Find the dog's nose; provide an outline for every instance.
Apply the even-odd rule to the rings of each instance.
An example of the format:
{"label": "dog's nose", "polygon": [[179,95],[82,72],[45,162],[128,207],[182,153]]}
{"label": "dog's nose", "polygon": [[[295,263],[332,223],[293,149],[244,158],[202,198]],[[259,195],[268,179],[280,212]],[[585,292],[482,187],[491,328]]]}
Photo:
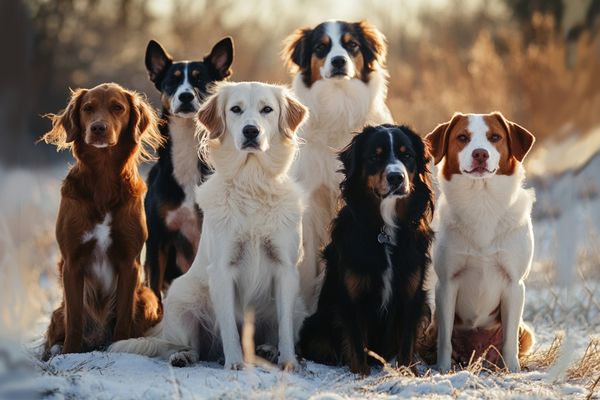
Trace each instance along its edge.
{"label": "dog's nose", "polygon": [[95,122],[91,125],[90,129],[93,134],[97,135],[101,135],[105,134],[107,129],[107,125],[103,122]]}
{"label": "dog's nose", "polygon": [[343,68],[346,64],[346,59],[342,56],[335,56],[337,57],[333,57],[331,61],[332,66],[336,68]]}
{"label": "dog's nose", "polygon": [[254,139],[258,136],[259,132],[259,130],[256,126],[252,125],[247,125],[243,128],[242,132],[245,138],[250,140]]}
{"label": "dog's nose", "polygon": [[399,186],[403,183],[404,179],[404,174],[400,172],[390,172],[387,176],[386,178],[390,187],[395,188]]}
{"label": "dog's nose", "polygon": [[479,163],[483,163],[486,162],[489,157],[489,154],[487,150],[480,148],[476,148],[472,153],[472,158]]}
{"label": "dog's nose", "polygon": [[191,93],[189,92],[185,92],[183,93],[182,93],[178,96],[179,100],[183,103],[188,103],[193,101],[194,97],[195,96]]}

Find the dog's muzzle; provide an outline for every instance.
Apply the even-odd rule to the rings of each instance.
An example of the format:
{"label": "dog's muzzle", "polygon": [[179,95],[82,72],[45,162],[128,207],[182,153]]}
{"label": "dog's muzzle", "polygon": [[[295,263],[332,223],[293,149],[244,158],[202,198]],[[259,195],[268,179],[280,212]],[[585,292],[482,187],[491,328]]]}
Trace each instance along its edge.
{"label": "dog's muzzle", "polygon": [[260,132],[259,128],[253,125],[247,125],[242,128],[242,133],[244,137],[244,140],[242,144],[242,149],[258,149],[259,147],[258,137]]}
{"label": "dog's muzzle", "polygon": [[345,57],[341,56],[336,56],[331,59],[331,66],[330,77],[344,77],[348,75],[347,66],[347,61]]}
{"label": "dog's muzzle", "polygon": [[407,184],[407,180],[405,174],[401,171],[392,171],[387,174],[386,178],[388,185],[389,191],[384,197],[391,195],[395,195],[404,196],[408,194],[408,189],[409,185]]}

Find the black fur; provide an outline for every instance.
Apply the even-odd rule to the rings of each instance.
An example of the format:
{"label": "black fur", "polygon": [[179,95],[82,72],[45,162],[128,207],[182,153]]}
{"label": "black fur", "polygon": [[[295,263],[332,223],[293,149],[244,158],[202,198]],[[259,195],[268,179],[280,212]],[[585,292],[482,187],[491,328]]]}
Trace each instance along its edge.
{"label": "black fur", "polygon": [[[353,372],[368,374],[375,359],[368,356],[365,349],[371,350],[388,361],[396,357],[398,365],[411,365],[418,326],[427,315],[426,293],[423,288],[424,278],[430,263],[430,246],[434,235],[429,225],[433,212],[433,199],[428,168],[429,152],[420,137],[406,126],[387,125],[366,128],[353,139],[349,146],[340,153],[345,178],[341,185],[342,197],[346,204],[333,221],[331,243],[325,248],[323,256],[327,266],[316,313],[305,320],[300,333],[299,352],[305,358],[331,365],[341,364],[348,365]],[[412,177],[412,188],[407,197],[396,201],[396,245],[379,243],[378,237],[384,224],[380,211],[381,197],[368,186],[368,178],[381,173],[393,159],[401,160]],[[392,274],[391,295],[386,307],[382,309],[383,277],[388,265],[388,255],[391,262]],[[353,284],[361,290],[352,291]],[[390,142],[390,134],[393,138],[393,149]]]}
{"label": "black fur", "polygon": [[[185,193],[173,174],[172,142],[169,125],[174,112],[194,112],[198,110],[191,109],[169,110],[169,100],[184,82],[186,76],[196,95],[200,102],[207,94],[207,90],[212,82],[223,80],[231,74],[230,66],[233,60],[233,43],[231,38],[225,38],[216,44],[210,53],[200,61],[188,61],[174,62],[171,56],[156,41],[150,41],[147,48],[145,62],[150,79],[161,93],[163,104],[159,128],[166,141],[166,145],[158,151],[159,161],[152,167],[147,180],[148,190],[145,200],[145,205],[148,233],[145,268],[147,281],[160,300],[164,283],[169,283],[182,273],[176,262],[177,252],[181,253],[191,263],[195,257],[194,246],[178,231],[168,229],[164,220],[166,211],[177,209],[185,200]],[[198,165],[202,179],[212,173],[207,164],[199,158]],[[197,208],[198,221],[202,221],[201,211]]]}

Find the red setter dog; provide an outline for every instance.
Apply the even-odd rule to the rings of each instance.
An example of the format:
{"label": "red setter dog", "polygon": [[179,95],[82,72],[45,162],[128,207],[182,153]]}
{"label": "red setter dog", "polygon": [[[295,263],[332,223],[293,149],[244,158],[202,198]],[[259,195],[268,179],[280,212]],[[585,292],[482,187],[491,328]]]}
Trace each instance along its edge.
{"label": "red setter dog", "polygon": [[52,129],[42,137],[44,141],[55,145],[60,149],[71,148],[76,161],[63,182],[61,191],[62,197],[56,225],[56,236],[62,256],[59,266],[64,291],[62,303],[52,315],[46,338],[44,359],[58,353],[72,353],[102,349],[113,341],[139,336],[159,321],[161,314],[157,299],[152,291],[142,285],[139,255],[147,236],[143,203],[146,187],[138,172],[138,163],[163,142],[157,129],[155,112],[139,95],[111,82],[89,89],[79,89],[74,92],[67,107],[61,114],[51,115]]}

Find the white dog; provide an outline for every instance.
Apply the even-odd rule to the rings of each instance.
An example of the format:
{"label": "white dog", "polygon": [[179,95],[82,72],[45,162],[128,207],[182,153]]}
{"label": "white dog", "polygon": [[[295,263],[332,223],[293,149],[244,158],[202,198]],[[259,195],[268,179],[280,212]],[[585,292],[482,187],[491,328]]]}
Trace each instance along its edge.
{"label": "white dog", "polygon": [[280,367],[294,369],[298,366],[294,351],[294,344],[305,313],[303,303],[299,296],[299,277],[297,266],[301,259],[301,219],[303,208],[301,190],[287,174],[297,149],[295,131],[306,118],[307,111],[284,87],[257,83],[219,83],[214,94],[202,106],[197,117],[210,133],[207,140],[209,158],[216,171],[196,192],[197,201],[204,214],[204,230],[200,243],[199,255],[188,272],[173,282],[165,302],[164,319],[152,337],[114,343],[109,350],[168,357],[173,365],[182,366],[201,359],[215,359],[224,354],[226,368],[237,369],[243,366],[239,329],[247,312],[255,313],[255,344],[278,345]]}
{"label": "white dog", "polygon": [[300,100],[310,111],[310,118],[298,135],[306,141],[301,147],[299,156],[292,168],[292,173],[303,187],[308,196],[307,208],[303,218],[304,248],[305,256],[300,268],[302,294],[309,310],[313,311],[317,296],[317,277],[321,269],[319,261],[321,248],[329,239],[329,227],[336,213],[342,175],[337,172],[341,166],[336,153],[351,142],[354,133],[362,130],[365,125],[394,122],[385,103],[387,91],[387,72],[385,68],[386,49],[385,38],[378,30],[365,21],[354,23],[339,21],[327,21],[313,28],[299,29],[288,38],[284,52],[284,56],[292,71],[296,73],[293,83],[293,90]]}
{"label": "white dog", "polygon": [[[449,122],[440,125],[425,138],[430,142],[436,164],[444,160],[439,169],[438,180],[441,192],[437,207],[440,225],[433,251],[434,268],[438,278],[436,289],[437,359],[439,369],[447,372],[450,368],[452,359],[458,362],[468,362],[473,352],[480,357],[491,344],[500,350],[505,366],[512,372],[520,370],[518,355],[528,352],[533,342],[533,334],[522,322],[525,290],[524,281],[531,267],[534,240],[530,215],[535,193],[522,187],[525,174],[521,162],[529,151],[534,141],[533,135],[517,124],[508,121],[498,112],[490,114],[455,114]],[[488,361],[498,362],[499,356],[488,352]]]}

